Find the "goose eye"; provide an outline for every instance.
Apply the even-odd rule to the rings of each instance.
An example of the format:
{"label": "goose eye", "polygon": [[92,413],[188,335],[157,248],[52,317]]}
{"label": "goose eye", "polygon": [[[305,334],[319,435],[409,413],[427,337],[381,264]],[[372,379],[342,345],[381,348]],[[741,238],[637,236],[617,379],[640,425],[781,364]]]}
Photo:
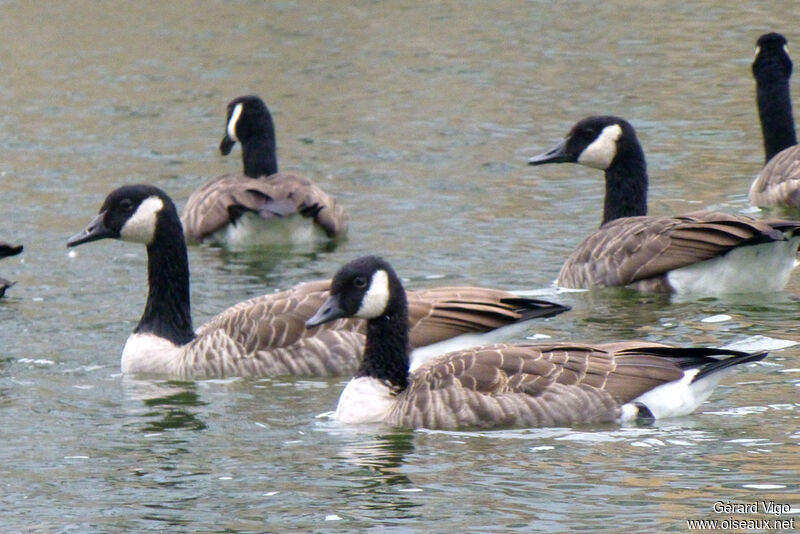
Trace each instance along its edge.
{"label": "goose eye", "polygon": [[356,277],[353,281],[353,283],[354,287],[358,288],[362,288],[366,287],[367,283],[367,282],[366,278],[362,277]]}
{"label": "goose eye", "polygon": [[129,199],[126,198],[121,200],[119,205],[122,210],[127,212],[132,210],[133,208],[133,202]]}

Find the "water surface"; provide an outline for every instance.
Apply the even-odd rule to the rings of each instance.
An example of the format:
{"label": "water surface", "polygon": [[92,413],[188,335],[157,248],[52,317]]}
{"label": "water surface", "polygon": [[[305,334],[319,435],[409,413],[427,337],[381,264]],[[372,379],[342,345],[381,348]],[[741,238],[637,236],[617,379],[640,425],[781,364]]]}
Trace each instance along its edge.
{"label": "water surface", "polygon": [[111,189],[126,182],[150,182],[167,190],[179,205],[207,178],[240,169],[238,148],[228,159],[218,155],[226,102],[239,94],[259,93],[275,113],[281,168],[306,173],[345,203],[351,215],[351,238],[333,249],[236,254],[208,247],[191,248],[193,313],[197,325],[239,300],[331,274],[344,262],[364,253],[384,254],[414,289],[444,284],[473,284],[534,291],[572,306],[574,311],[534,326],[526,335],[599,342],[636,338],[676,344],[723,345],[764,338],[797,340],[798,275],[781,294],[707,299],[672,299],[617,290],[558,294],[548,289],[567,253],[599,222],[603,180],[597,171],[569,166],[527,167],[526,158],[551,147],[583,115],[614,113],[633,121],[646,148],[651,178],[650,212],[662,214],[705,208],[749,213],[745,192],[764,159],[749,67],[757,35],[775,29],[800,42],[788,18],[793,2],[650,2],[647,8],[622,0],[600,3],[552,2],[250,2],[0,3],[1,239],[25,243],[25,254],[0,262],[1,275],[19,282],[0,303],[3,330],[0,357],[0,502],[5,532],[206,531],[210,532],[317,531],[685,531],[687,519],[725,519],[711,509],[715,501],[774,500],[800,509],[800,348],[776,349],[767,362],[730,376],[696,415],[643,428],[592,427],[479,432],[444,432],[341,428],[323,415],[334,408],[345,380],[262,379],[178,382],[120,377],[119,354],[145,303],[145,249],[116,241],[87,245],[68,256],[64,241],[86,224]]}

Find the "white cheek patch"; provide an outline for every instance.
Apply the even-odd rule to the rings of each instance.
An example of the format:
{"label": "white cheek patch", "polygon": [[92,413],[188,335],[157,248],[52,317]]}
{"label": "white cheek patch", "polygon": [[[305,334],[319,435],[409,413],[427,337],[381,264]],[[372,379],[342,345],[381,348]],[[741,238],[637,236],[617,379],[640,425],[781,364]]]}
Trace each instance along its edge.
{"label": "white cheek patch", "polygon": [[158,213],[163,209],[164,205],[162,199],[156,196],[152,196],[142,201],[136,211],[126,222],[120,230],[120,238],[125,241],[137,242],[141,243],[148,244],[153,240]]}
{"label": "white cheek patch", "polygon": [[757,46],[755,49],[755,51],[754,58],[758,56],[760,52],[761,49],[760,46]]}
{"label": "white cheek patch", "polygon": [[238,141],[236,134],[236,126],[241,114],[243,107],[243,103],[237,103],[232,113],[227,125],[227,133],[230,139],[234,141]]}
{"label": "white cheek patch", "polygon": [[389,286],[387,273],[383,270],[379,270],[374,273],[368,290],[363,297],[361,305],[355,315],[357,317],[366,319],[370,319],[378,317],[384,313],[389,299]]}
{"label": "white cheek patch", "polygon": [[789,52],[788,45],[784,44],[783,47],[784,52],[788,55],[786,56],[790,55]]}
{"label": "white cheek patch", "polygon": [[605,127],[595,141],[585,148],[578,158],[578,163],[593,168],[604,170],[610,166],[617,152],[617,142],[622,133],[622,127],[618,124],[613,124]]}

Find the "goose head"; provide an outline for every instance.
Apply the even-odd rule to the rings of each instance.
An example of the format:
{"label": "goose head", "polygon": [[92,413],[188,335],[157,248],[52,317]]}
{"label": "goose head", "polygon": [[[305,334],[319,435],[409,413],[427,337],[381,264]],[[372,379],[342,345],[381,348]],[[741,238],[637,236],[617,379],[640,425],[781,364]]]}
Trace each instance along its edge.
{"label": "goose head", "polygon": [[632,151],[642,151],[634,129],[629,122],[621,118],[613,116],[590,116],[576,123],[564,139],[552,149],[529,159],[529,165],[541,165],[551,163],[576,163],[596,169],[607,170],[616,162],[625,157]]}
{"label": "goose head", "polygon": [[648,179],[644,153],[633,126],[626,120],[613,116],[591,116],[577,122],[563,140],[555,147],[549,151],[529,159],[529,165],[541,165],[551,163],[576,163],[604,171],[606,188],[602,224],[621,217],[639,216],[647,214],[647,199]]}
{"label": "goose head", "polygon": [[269,110],[261,98],[255,95],[239,96],[227,104],[226,132],[220,144],[220,151],[222,155],[228,155],[237,141],[244,144],[253,139],[271,139],[274,146],[274,124]]}
{"label": "goose head", "polygon": [[99,212],[82,231],[70,238],[67,243],[68,248],[82,244],[108,238],[151,245],[155,237],[159,221],[167,219],[180,224],[175,206],[167,195],[160,189],[147,185],[128,185],[117,188],[107,196]]}
{"label": "goose head", "polygon": [[389,263],[377,256],[364,256],[348,263],[337,272],[331,283],[330,296],[315,314],[306,323],[308,329],[339,318],[352,317],[372,320],[393,315],[404,307],[405,295],[401,282]]}
{"label": "goose head", "polygon": [[756,50],[752,68],[753,76],[762,81],[777,80],[788,80],[792,72],[792,62],[789,55],[787,41],[783,35],[772,32],[760,36],[756,44]]}
{"label": "goose head", "polygon": [[23,251],[23,245],[12,245],[5,243],[0,242],[0,258],[8,257],[13,256],[19,254]]}

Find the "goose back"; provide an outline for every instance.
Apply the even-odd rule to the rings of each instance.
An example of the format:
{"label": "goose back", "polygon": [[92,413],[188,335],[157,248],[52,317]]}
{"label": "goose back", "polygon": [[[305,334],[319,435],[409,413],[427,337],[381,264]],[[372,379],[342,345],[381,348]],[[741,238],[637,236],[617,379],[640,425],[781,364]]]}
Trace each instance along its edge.
{"label": "goose back", "polygon": [[[228,175],[214,178],[192,193],[183,211],[182,220],[187,240],[191,242],[201,242],[207,239],[216,242],[236,241],[236,237],[228,235],[229,226],[235,236],[235,226],[244,224],[243,217],[253,217],[259,220],[256,231],[240,239],[247,242],[266,243],[286,241],[286,236],[281,236],[276,227],[291,217],[311,218],[321,237],[333,238],[346,233],[347,219],[344,209],[339,203],[306,177],[291,173],[280,173],[256,178],[237,175]],[[277,238],[269,233],[278,234]]]}
{"label": "goose back", "polygon": [[[185,348],[187,356],[173,374],[179,376],[340,376],[354,374],[362,360],[366,331],[366,322],[358,319],[341,319],[308,331],[304,324],[329,296],[330,280],[303,283],[283,292],[253,298],[230,307],[197,329],[198,339]],[[410,335],[410,345],[413,350],[466,334],[487,332],[514,323],[547,317],[566,311],[567,307],[541,300],[522,298],[500,290],[474,287],[442,287],[408,292]],[[217,358],[216,354],[225,354],[226,358]]]}
{"label": "goose back", "polygon": [[796,145],[784,149],[769,160],[751,185],[749,192],[749,200],[751,205],[763,207],[777,207],[800,208],[800,146]]}
{"label": "goose back", "polygon": [[[589,235],[566,260],[558,275],[558,286],[571,288],[631,286],[641,290],[660,291],[673,291],[677,289],[670,284],[671,273],[724,255],[739,247],[778,242],[785,243],[787,248],[795,247],[794,238],[786,239],[783,232],[795,233],[800,227],[800,222],[774,221],[777,228],[768,222],[717,212],[695,212],[681,216],[629,217],[611,221]],[[762,269],[754,275],[751,269],[742,269],[743,283],[757,291],[763,291],[765,287],[783,288],[794,265],[790,254],[775,255],[771,260],[780,262],[783,266],[780,277],[773,277],[773,270]],[[760,271],[765,273],[764,279],[757,275]],[[753,251],[756,255],[761,249]]]}
{"label": "goose back", "polygon": [[531,344],[499,344],[466,350],[431,361],[412,374],[409,388],[399,395],[385,422],[395,426],[437,428],[496,426],[506,427],[571,425],[582,423],[615,422],[621,415],[621,406],[659,385],[680,379],[684,373],[674,361],[648,351],[649,347],[666,348],[662,345],[639,343],[604,345],[557,344],[547,345]]}

